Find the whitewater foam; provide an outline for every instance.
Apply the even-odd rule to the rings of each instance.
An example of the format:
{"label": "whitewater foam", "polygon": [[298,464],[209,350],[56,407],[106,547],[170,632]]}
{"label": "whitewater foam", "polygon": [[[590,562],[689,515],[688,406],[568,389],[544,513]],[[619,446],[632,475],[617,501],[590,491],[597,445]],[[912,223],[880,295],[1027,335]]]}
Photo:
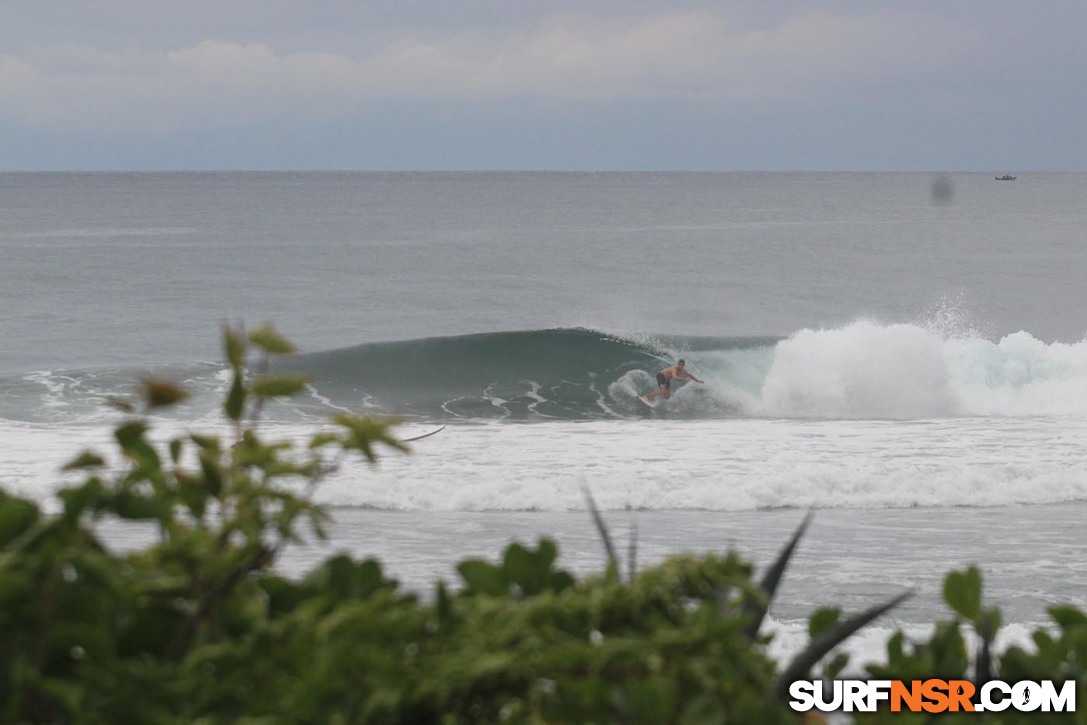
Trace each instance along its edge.
{"label": "whitewater foam", "polygon": [[912,325],[883,326],[868,322],[858,322],[838,330],[802,331],[777,345],[772,366],[763,385],[758,413],[770,416],[837,418],[917,418],[945,416],[954,412],[955,406],[943,341],[928,331]]}
{"label": "whitewater foam", "polygon": [[[600,507],[610,510],[686,510],[737,511],[783,508],[902,508],[944,506],[985,507],[1087,500],[1087,464],[1080,446],[1087,433],[1087,418],[1054,417],[1029,419],[975,418],[916,421],[659,420],[454,425],[416,445],[411,456],[390,454],[373,467],[354,461],[321,486],[318,500],[332,506],[412,511],[568,511],[585,509],[583,486],[589,486]],[[0,421],[0,472],[19,492],[44,501],[56,489],[58,469],[83,447],[109,444],[109,430],[94,426],[40,425]],[[265,425],[265,435],[302,441],[316,429],[311,423]],[[159,421],[156,436],[162,442],[184,430],[177,421]],[[402,438],[431,430],[428,426],[404,425]],[[194,430],[226,433],[223,424],[198,424]]]}
{"label": "whitewater foam", "polygon": [[747,413],[764,416],[839,419],[911,419],[956,416],[1030,416],[1087,414],[1087,342],[1046,344],[1023,331],[994,342],[978,338],[946,337],[939,332],[911,324],[884,325],[860,320],[839,329],[800,331],[776,345],[771,365],[757,399],[746,399]]}
{"label": "whitewater foam", "polygon": [[620,425],[602,422],[467,426],[451,428],[407,459],[395,458],[384,461],[378,470],[350,473],[330,482],[321,494],[328,503],[400,510],[582,510],[582,485],[589,485],[604,509],[670,509],[745,510],[784,507],[849,507],[988,506],[1087,499],[1087,466],[1075,442],[1087,429],[1087,419],[1037,419],[1029,426],[1003,419],[954,419],[913,422],[875,421],[630,421]]}

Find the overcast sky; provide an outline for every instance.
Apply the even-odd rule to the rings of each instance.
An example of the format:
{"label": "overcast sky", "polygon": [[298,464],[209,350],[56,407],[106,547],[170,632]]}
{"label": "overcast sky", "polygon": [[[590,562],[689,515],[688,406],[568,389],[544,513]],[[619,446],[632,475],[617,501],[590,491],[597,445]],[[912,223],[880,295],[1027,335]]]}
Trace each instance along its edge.
{"label": "overcast sky", "polygon": [[1082,0],[910,0],[906,1],[698,0],[467,0],[455,3],[438,0],[0,0],[0,170],[283,169],[869,170],[1087,171],[1087,3]]}

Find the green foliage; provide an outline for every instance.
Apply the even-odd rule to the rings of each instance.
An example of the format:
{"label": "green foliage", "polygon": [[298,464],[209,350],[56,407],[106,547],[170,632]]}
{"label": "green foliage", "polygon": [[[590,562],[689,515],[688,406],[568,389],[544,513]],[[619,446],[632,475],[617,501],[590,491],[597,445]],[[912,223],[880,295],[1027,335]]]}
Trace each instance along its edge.
{"label": "green foliage", "polygon": [[[903,596],[849,617],[834,606],[815,611],[809,623],[810,645],[782,670],[766,655],[760,628],[807,520],[758,582],[738,555],[679,556],[639,572],[632,537],[625,576],[602,516],[587,492],[590,514],[601,536],[608,564],[601,576],[579,580],[559,568],[555,543],[510,544],[497,560],[466,559],[456,567],[461,581],[423,598],[401,590],[376,561],[335,556],[296,580],[278,575],[272,566],[286,545],[324,536],[325,512],[311,501],[314,489],[353,453],[372,463],[383,449],[406,450],[388,422],[342,414],[301,445],[263,439],[258,420],[267,400],[297,393],[307,384],[304,376],[269,372],[268,358],[295,350],[273,327],[264,324],[251,332],[227,327],[222,340],[232,379],[222,407],[230,431],[224,436],[193,432],[156,443],[146,413],[183,401],[186,393],[167,381],[143,380],[137,400],[110,400],[125,416],[114,431],[114,456],[85,450],[64,467],[82,481],[59,492],[60,512],[45,516],[35,504],[0,492],[0,722],[458,722],[794,723],[783,693],[793,678],[840,675],[849,659],[835,649],[856,630],[902,600]],[[982,607],[980,574],[973,569],[948,575],[944,594],[956,617],[937,625],[930,639],[911,643],[899,632],[888,643],[888,664],[869,668],[873,677],[967,677],[972,664],[961,627],[973,626],[982,644],[975,660],[975,678],[1075,679],[1087,682],[1087,617],[1069,606],[1051,609],[1057,631],[1035,633],[1036,652],[1013,647],[997,658],[990,649],[1000,622],[999,610]],[[153,543],[132,553],[111,552],[98,537],[96,524],[104,519],[143,522],[156,531]],[[972,722],[1018,722],[1006,712]]]}
{"label": "green foliage", "polygon": [[[941,717],[941,721],[1014,725],[1021,723],[1056,722],[1087,723],[1087,713],[1082,706],[1087,690],[1087,615],[1071,606],[1050,607],[1049,613],[1056,629],[1040,628],[1033,631],[1034,651],[1028,651],[1017,645],[1010,646],[999,656],[993,652],[994,640],[1001,623],[1000,609],[983,607],[982,576],[975,566],[962,571],[952,571],[946,575],[943,588],[944,600],[957,616],[950,620],[936,623],[930,637],[911,641],[899,630],[888,640],[886,664],[867,666],[869,676],[879,679],[923,680],[930,678],[972,680],[978,687],[995,678],[1011,683],[1023,680],[1076,681],[1077,713],[1019,712],[1013,709],[998,712],[951,714]],[[929,722],[929,716],[880,712],[856,716],[857,723],[902,723]],[[972,668],[963,625],[973,628],[979,644]]]}
{"label": "green foliage", "polygon": [[575,585],[575,581],[568,573],[554,569],[553,565],[557,557],[557,548],[553,542],[545,539],[540,541],[535,552],[516,542],[509,545],[504,554],[501,564],[496,565],[480,559],[467,559],[458,564],[457,569],[465,584],[463,593],[469,596],[479,594],[495,596],[510,596],[516,599],[535,596],[547,591],[560,592]]}
{"label": "green foliage", "polygon": [[[322,597],[360,598],[390,587],[373,562],[357,565],[333,560],[312,576],[327,575],[321,587],[308,581],[277,587],[269,568],[283,547],[308,535],[322,536],[325,515],[306,493],[342,463],[344,450],[363,447],[369,457],[382,442],[400,448],[385,423],[343,415],[326,438],[337,450],[263,441],[255,425],[265,398],[296,393],[305,383],[299,376],[252,375],[250,369],[267,370],[267,355],[291,352],[292,348],[267,324],[247,336],[239,329],[225,329],[224,342],[233,377],[223,411],[234,424],[232,440],[192,433],[159,445],[151,439],[149,421],[139,414],[182,402],[187,394],[172,383],[148,378],[140,383],[138,401],[111,400],[127,417],[113,431],[120,466],[109,467],[105,456],[86,450],[64,468],[84,475],[84,481],[59,492],[60,515],[44,516],[33,503],[0,495],[0,720],[54,722],[170,719],[204,701],[191,695],[217,680],[203,664],[217,652],[239,657],[251,638],[267,638],[279,605]],[[94,525],[102,518],[149,522],[158,530],[157,542],[143,550],[122,556],[109,551],[98,540]]]}

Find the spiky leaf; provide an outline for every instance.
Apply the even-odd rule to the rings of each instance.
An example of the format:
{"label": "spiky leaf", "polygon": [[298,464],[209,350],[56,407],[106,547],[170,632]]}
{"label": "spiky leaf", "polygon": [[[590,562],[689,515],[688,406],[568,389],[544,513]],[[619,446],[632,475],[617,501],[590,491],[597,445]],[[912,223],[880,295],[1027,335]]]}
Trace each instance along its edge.
{"label": "spiky leaf", "polygon": [[247,393],[246,392],[241,371],[235,371],[230,390],[224,404],[224,410],[227,416],[230,420],[237,421],[241,419],[243,412]]}
{"label": "spiky leaf", "polygon": [[763,596],[758,599],[749,597],[745,602],[744,611],[750,618],[744,633],[751,639],[755,639],[782,578],[786,567],[799,542],[814,516],[810,511],[805,517],[777,558],[767,571],[760,583],[760,588]]}
{"label": "spiky leaf", "polygon": [[620,577],[620,563],[607,526],[602,517],[588,488],[589,487],[583,486],[583,492],[586,498],[594,524],[601,538],[608,561],[608,572],[616,577]]}
{"label": "spiky leaf", "polygon": [[796,680],[805,678],[817,662],[861,628],[912,596],[912,591],[907,591],[880,605],[875,606],[843,621],[810,642],[807,648],[799,653],[780,675],[775,686],[775,693],[780,701],[787,702],[789,686]]}
{"label": "spiky leaf", "polygon": [[238,370],[244,365],[246,353],[246,341],[240,332],[235,330],[229,326],[224,326],[223,331],[223,343],[224,351],[228,361],[233,369]]}

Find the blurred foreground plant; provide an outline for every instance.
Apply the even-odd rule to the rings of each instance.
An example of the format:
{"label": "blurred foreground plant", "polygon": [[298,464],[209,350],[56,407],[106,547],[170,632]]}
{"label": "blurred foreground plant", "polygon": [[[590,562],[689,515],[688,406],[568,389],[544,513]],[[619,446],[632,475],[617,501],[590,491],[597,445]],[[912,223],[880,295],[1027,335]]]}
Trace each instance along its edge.
{"label": "blurred foreground plant", "polygon": [[[0,494],[0,717],[4,721],[130,720],[184,712],[205,682],[220,679],[212,670],[191,667],[216,648],[230,650],[268,625],[269,569],[284,545],[301,540],[304,525],[321,538],[326,514],[310,500],[313,488],[355,450],[373,462],[377,445],[402,448],[386,423],[344,414],[334,419],[332,429],[315,434],[301,450],[287,441],[265,442],[257,432],[261,410],[269,399],[296,394],[307,383],[304,375],[267,373],[269,356],[291,353],[294,348],[267,324],[245,334],[241,329],[225,328],[224,343],[232,380],[222,409],[233,433],[228,438],[191,432],[158,446],[149,437],[147,413],[182,401],[187,393],[167,381],[143,380],[138,403],[112,400],[127,416],[113,431],[120,465],[111,465],[98,453],[86,450],[65,467],[83,473],[83,483],[60,491],[61,514],[45,517],[34,504]],[[148,522],[158,530],[157,542],[141,551],[119,557],[99,542],[94,525],[100,518]]]}

